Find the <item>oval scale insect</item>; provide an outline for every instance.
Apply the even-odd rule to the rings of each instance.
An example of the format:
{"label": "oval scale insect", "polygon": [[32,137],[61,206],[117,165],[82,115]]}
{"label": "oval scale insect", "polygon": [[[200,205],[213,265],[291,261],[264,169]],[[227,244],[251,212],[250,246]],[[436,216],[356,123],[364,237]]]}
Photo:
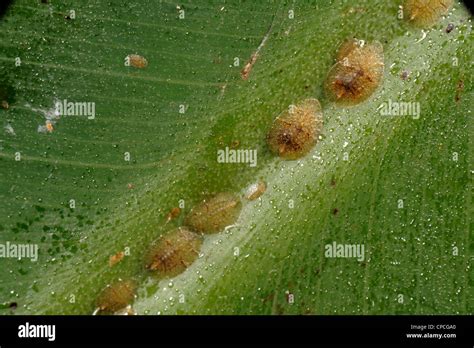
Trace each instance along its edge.
{"label": "oval scale insect", "polygon": [[406,0],[404,4],[404,8],[406,12],[406,19],[413,24],[418,27],[426,28],[431,26],[438,22],[442,15],[446,14],[452,5],[454,0]]}
{"label": "oval scale insect", "polygon": [[154,242],[150,248],[146,257],[146,262],[145,267],[149,270],[154,272],[161,277],[173,277],[185,271],[196,259],[199,255],[199,251],[201,247],[202,243],[201,237],[185,228],[181,227],[169,232]]}
{"label": "oval scale insect", "polygon": [[177,207],[173,207],[167,215],[165,224],[166,223],[168,223],[172,220],[176,218],[180,215],[181,211],[181,209]]}
{"label": "oval scale insect", "polygon": [[271,151],[277,154],[282,158],[291,160],[300,158],[310,151],[317,141],[323,125],[323,118],[321,106],[317,99],[311,98],[305,100],[297,105],[291,105],[289,109],[280,114],[275,120],[267,136],[267,142]]}
{"label": "oval scale insect", "polygon": [[125,59],[125,65],[127,66],[131,66],[137,68],[145,68],[148,66],[148,62],[147,59],[140,55],[136,54],[129,54]]}
{"label": "oval scale insect", "polygon": [[266,183],[262,181],[258,181],[258,182],[251,184],[246,190],[245,194],[245,198],[250,201],[256,200],[258,198],[266,191]]}
{"label": "oval scale insect", "polygon": [[191,230],[202,233],[215,233],[221,231],[227,226],[234,224],[240,213],[242,206],[240,199],[235,194],[223,192],[225,193],[220,193],[209,199],[203,201],[192,209],[185,220],[185,225],[189,227]]}
{"label": "oval scale insect", "polygon": [[370,43],[355,39],[351,39],[343,43],[340,47],[337,54],[337,62],[330,70],[327,77],[325,85],[326,92],[329,98],[343,105],[352,105],[357,104],[367,99],[377,88],[380,84],[383,76],[384,64],[383,46],[377,41]]}
{"label": "oval scale insect", "polygon": [[131,280],[120,280],[116,282],[105,287],[100,294],[97,299],[97,308],[99,312],[106,314],[111,314],[120,310],[126,307],[133,301],[135,296],[136,286],[135,282]]}

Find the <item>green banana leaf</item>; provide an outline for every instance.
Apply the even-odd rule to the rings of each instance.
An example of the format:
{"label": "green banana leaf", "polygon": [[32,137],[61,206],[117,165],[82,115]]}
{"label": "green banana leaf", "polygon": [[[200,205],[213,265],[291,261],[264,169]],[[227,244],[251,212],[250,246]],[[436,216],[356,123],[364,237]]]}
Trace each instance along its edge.
{"label": "green banana leaf", "polygon": [[[373,0],[349,1],[191,1],[179,4],[167,1],[55,1],[16,0],[1,20],[0,95],[9,105],[0,110],[2,129],[0,140],[0,243],[37,244],[39,259],[0,258],[0,314],[93,314],[101,289],[120,279],[133,279],[139,287],[132,309],[139,314],[463,314],[474,313],[472,209],[472,22],[466,9],[459,2],[431,28],[421,29],[398,17],[401,2]],[[263,195],[255,201],[244,200],[238,221],[221,232],[204,236],[199,258],[177,277],[158,279],[145,270],[144,256],[153,240],[184,223],[185,215],[204,198],[221,191],[243,195],[247,187],[261,179],[268,185]],[[383,44],[385,69],[381,85],[368,100],[348,108],[328,100],[323,86],[341,42],[354,38]],[[307,98],[316,98],[322,103],[324,123],[321,139],[306,157],[292,161],[282,160],[270,152],[265,139],[274,119],[289,106]],[[255,168],[246,163],[218,163],[215,152],[226,147],[257,150],[258,160]],[[56,101],[95,103],[94,117],[54,115]],[[365,258],[329,258],[325,252],[333,243],[364,245]],[[379,111],[388,101],[418,103],[420,115],[385,116]],[[130,53],[146,57],[149,66],[141,69],[123,64]],[[108,259],[122,250],[126,256],[111,268]],[[248,62],[253,63],[247,80],[240,74]],[[179,216],[168,215],[177,206],[181,209]]]}

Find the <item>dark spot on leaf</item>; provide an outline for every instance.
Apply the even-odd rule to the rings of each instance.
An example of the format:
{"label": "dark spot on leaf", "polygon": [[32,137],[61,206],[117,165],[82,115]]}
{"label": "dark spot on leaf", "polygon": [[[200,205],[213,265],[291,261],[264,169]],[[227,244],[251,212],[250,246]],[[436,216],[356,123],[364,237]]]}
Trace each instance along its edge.
{"label": "dark spot on leaf", "polygon": [[445,28],[446,33],[450,33],[454,28],[454,25],[451,23],[449,23],[446,28],[446,30]]}

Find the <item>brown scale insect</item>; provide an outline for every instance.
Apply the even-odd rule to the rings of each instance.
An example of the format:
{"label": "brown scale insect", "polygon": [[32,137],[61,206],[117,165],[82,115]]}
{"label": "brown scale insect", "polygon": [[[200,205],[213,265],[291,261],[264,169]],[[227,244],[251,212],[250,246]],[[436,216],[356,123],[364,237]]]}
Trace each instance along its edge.
{"label": "brown scale insect", "polygon": [[384,68],[383,47],[378,41],[369,44],[356,39],[351,39],[340,46],[337,56],[337,62],[330,70],[327,77],[325,85],[326,92],[330,99],[344,105],[352,105],[357,104],[367,99],[377,88],[382,80]]}
{"label": "brown scale insect", "polygon": [[126,307],[133,301],[135,296],[136,286],[135,282],[131,280],[120,280],[104,288],[100,294],[97,299],[97,311],[102,313],[109,314],[116,312]]}
{"label": "brown scale insect", "polygon": [[213,197],[205,200],[193,208],[186,218],[185,223],[191,230],[202,233],[215,233],[221,231],[227,226],[234,224],[240,213],[242,206],[240,199],[235,194],[223,192],[225,193],[219,193]]}
{"label": "brown scale insect", "polygon": [[464,89],[464,81],[461,79],[460,79],[457,84],[456,90],[455,101],[458,102],[461,100],[461,95]]}
{"label": "brown scale insect", "polygon": [[404,8],[406,12],[406,16],[407,20],[415,25],[415,26],[425,28],[430,27],[439,21],[440,17],[448,12],[449,8],[453,5],[453,0],[406,0],[404,4]]}
{"label": "brown scale insect", "polygon": [[196,259],[199,255],[199,251],[202,244],[202,238],[196,234],[183,227],[181,227],[167,233],[167,234],[161,237],[152,244],[146,257],[145,267],[149,270],[154,272],[161,277],[173,277],[185,271]]}
{"label": "brown scale insect", "polygon": [[121,251],[109,257],[109,267],[112,267],[118,263],[124,258],[125,254],[123,251]]}
{"label": "brown scale insect", "polygon": [[285,111],[276,118],[267,136],[267,142],[271,151],[277,154],[281,157],[288,160],[292,160],[300,158],[310,151],[317,141],[322,128],[323,121],[321,105],[317,99],[311,98],[305,100],[297,105],[293,105],[286,111]]}
{"label": "brown scale insect", "polygon": [[181,211],[181,209],[177,207],[173,207],[167,215],[166,220],[166,224],[170,222],[172,220],[176,218],[180,215]]}
{"label": "brown scale insect", "polygon": [[258,55],[257,53],[253,53],[249,61],[241,71],[240,75],[243,80],[247,80],[250,74],[252,68],[256,61],[257,61]]}
{"label": "brown scale insect", "polygon": [[145,68],[148,66],[148,62],[147,59],[140,55],[136,54],[131,54],[127,56],[125,60],[125,65],[127,66],[131,66],[137,68]]}

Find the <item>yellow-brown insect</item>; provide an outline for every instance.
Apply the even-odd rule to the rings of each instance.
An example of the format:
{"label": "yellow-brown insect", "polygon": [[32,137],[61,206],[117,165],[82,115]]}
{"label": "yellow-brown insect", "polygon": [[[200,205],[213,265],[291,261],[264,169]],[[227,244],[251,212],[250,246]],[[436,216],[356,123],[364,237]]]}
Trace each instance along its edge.
{"label": "yellow-brown insect", "polygon": [[53,123],[51,121],[47,120],[45,124],[46,131],[47,130],[49,133],[53,132],[54,128]]}
{"label": "yellow-brown insect", "polygon": [[240,73],[241,77],[243,80],[247,80],[250,74],[251,70],[253,66],[257,60],[258,56],[258,53],[253,53],[250,59],[241,71]]}
{"label": "yellow-brown insect", "polygon": [[129,54],[125,59],[125,65],[127,66],[131,66],[137,68],[145,68],[148,66],[148,62],[146,58],[137,54]]}
{"label": "yellow-brown insect", "polygon": [[360,40],[354,39],[345,42],[340,46],[337,56],[337,62],[330,70],[327,77],[325,85],[326,92],[331,99],[339,103],[346,105],[358,104],[368,98],[379,86],[383,76],[384,64],[383,48],[381,44],[376,41],[370,44]]}
{"label": "yellow-brown insect", "polygon": [[135,282],[131,280],[120,280],[104,288],[98,297],[97,302],[97,307],[99,311],[105,313],[110,314],[120,310],[124,308],[128,305],[133,301],[135,296],[136,286]]}
{"label": "yellow-brown insect", "polygon": [[125,254],[123,251],[121,251],[109,257],[109,267],[113,267],[114,265],[118,263],[124,258]]}
{"label": "yellow-brown insect", "polygon": [[154,242],[150,248],[146,257],[145,266],[148,270],[156,272],[158,276],[163,277],[167,276],[172,277],[184,272],[196,259],[199,255],[199,251],[202,243],[201,237],[185,228],[181,227],[171,231]]}
{"label": "yellow-brown insect", "polygon": [[259,181],[249,186],[246,191],[245,196],[246,199],[252,201],[260,197],[266,190],[266,186],[265,182],[261,181]]}
{"label": "yellow-brown insect", "polygon": [[282,158],[291,160],[299,158],[303,156],[310,151],[317,141],[320,133],[322,129],[323,121],[321,105],[317,99],[311,98],[305,100],[297,105],[291,105],[287,111],[285,111],[276,118],[267,136],[267,142],[272,152],[276,153]]}
{"label": "yellow-brown insect", "polygon": [[431,26],[438,22],[441,16],[447,13],[449,9],[453,5],[453,0],[406,0],[404,4],[404,8],[406,12],[406,18],[417,27],[421,27],[426,28]]}
{"label": "yellow-brown insect", "polygon": [[168,214],[167,215],[165,224],[166,223],[167,223],[179,216],[181,212],[181,209],[177,207],[173,207],[175,208],[172,208]]}
{"label": "yellow-brown insect", "polygon": [[0,106],[4,109],[9,109],[9,105],[8,101],[4,100],[2,100],[0,105],[2,105]]}
{"label": "yellow-brown insect", "polygon": [[213,197],[205,200],[193,208],[186,218],[185,223],[191,230],[202,233],[215,233],[221,231],[227,226],[234,224],[240,213],[242,206],[240,199],[235,195],[231,193],[219,193]]}

